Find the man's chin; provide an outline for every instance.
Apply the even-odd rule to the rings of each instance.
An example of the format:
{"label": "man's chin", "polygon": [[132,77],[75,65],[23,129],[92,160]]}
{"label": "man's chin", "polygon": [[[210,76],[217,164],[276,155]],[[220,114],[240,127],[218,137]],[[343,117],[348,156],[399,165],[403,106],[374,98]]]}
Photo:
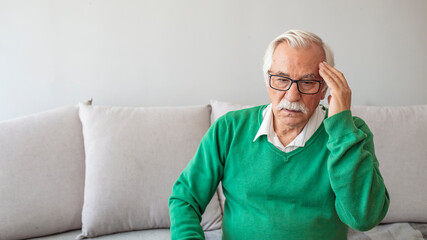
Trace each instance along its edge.
{"label": "man's chin", "polygon": [[295,115],[291,116],[282,116],[282,118],[277,120],[279,121],[277,123],[283,127],[284,126],[286,126],[288,128],[301,128],[301,129],[305,126],[306,122],[304,118],[299,117]]}

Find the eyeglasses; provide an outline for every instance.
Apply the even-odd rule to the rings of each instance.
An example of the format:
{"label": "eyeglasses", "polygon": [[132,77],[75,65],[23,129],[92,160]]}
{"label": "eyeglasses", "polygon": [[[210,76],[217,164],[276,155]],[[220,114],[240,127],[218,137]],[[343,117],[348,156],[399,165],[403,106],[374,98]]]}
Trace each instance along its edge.
{"label": "eyeglasses", "polygon": [[295,84],[296,82],[298,91],[303,94],[317,94],[319,91],[323,80],[294,80],[290,78],[284,76],[274,75],[269,74],[269,81],[270,87],[276,90],[281,91],[288,91],[291,87],[294,82]]}

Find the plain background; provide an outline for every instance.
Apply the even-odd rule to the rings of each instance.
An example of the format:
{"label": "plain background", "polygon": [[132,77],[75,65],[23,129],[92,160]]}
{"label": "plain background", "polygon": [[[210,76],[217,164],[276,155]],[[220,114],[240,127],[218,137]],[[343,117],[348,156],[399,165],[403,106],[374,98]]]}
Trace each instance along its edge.
{"label": "plain background", "polygon": [[93,97],[95,105],[120,106],[170,106],[206,104],[213,99],[248,105],[269,103],[261,70],[264,51],[271,40],[288,29],[301,29],[314,32],[330,45],[335,53],[336,67],[344,73],[353,91],[353,104],[397,106],[427,104],[427,0],[363,0],[359,1],[341,0],[282,0],[244,1],[222,0],[209,1],[197,0],[153,0],[147,1],[113,0],[0,0],[0,121],[79,102]]}

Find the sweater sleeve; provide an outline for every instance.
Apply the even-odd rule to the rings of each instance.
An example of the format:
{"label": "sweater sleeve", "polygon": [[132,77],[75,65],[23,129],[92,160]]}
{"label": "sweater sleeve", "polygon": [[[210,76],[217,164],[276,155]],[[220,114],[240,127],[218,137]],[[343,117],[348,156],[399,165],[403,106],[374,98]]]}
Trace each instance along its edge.
{"label": "sweater sleeve", "polygon": [[177,239],[181,240],[190,239],[205,239],[203,230],[200,224],[202,215],[214,194],[221,179],[222,179],[226,145],[224,143],[227,138],[228,132],[226,123],[224,117],[214,123],[205,135],[202,140],[199,147],[194,156],[178,178],[173,187],[171,195],[169,199],[169,209],[171,224],[171,240]]}
{"label": "sweater sleeve", "polygon": [[353,118],[350,110],[346,110],[330,117],[324,120],[325,129],[329,136],[327,147],[330,152],[327,165],[331,186],[336,196],[335,207],[338,215],[343,222],[352,228],[361,231],[366,231],[378,225],[385,216],[387,212],[390,199],[379,170],[379,163],[375,155],[373,139],[373,135],[363,120],[354,116]]}

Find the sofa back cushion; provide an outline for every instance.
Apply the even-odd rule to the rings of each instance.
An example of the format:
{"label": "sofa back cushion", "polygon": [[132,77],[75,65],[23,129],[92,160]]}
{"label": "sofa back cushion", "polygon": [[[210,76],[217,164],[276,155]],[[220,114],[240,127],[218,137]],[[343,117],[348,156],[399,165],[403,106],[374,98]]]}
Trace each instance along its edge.
{"label": "sofa back cushion", "polygon": [[84,151],[82,129],[78,114],[78,106],[69,106],[17,119],[0,122],[0,239],[20,239],[46,235],[81,228],[81,211],[83,203],[84,179]]}
{"label": "sofa back cushion", "polygon": [[376,155],[380,164],[380,170],[390,195],[390,204],[388,212],[383,222],[397,222],[401,221],[420,222],[427,222],[427,111],[427,105],[420,106],[394,107],[354,106],[352,110],[353,115],[361,117],[367,124],[373,133]]}
{"label": "sofa back cushion", "polygon": [[[84,141],[86,156],[86,178],[83,213],[82,217],[83,223],[81,238],[134,230],[170,227],[168,200],[174,183],[182,171],[193,156],[203,136],[210,126],[210,106],[147,108],[99,107],[82,106],[80,110],[80,117],[83,125]],[[202,220],[202,226],[207,230],[220,228],[222,217],[217,194],[215,195],[206,210]]]}
{"label": "sofa back cushion", "polygon": [[[382,223],[397,222],[427,222],[427,181],[427,105],[420,106],[396,107],[362,106],[352,106],[352,112],[353,116],[361,117],[367,124],[374,135],[375,152],[380,164],[380,171],[383,177],[386,186],[390,195],[390,204],[388,212]],[[212,110],[211,120],[214,121],[227,112],[241,109],[246,107],[230,103],[211,100]],[[223,207],[225,199],[221,189],[219,187],[218,192]]]}

